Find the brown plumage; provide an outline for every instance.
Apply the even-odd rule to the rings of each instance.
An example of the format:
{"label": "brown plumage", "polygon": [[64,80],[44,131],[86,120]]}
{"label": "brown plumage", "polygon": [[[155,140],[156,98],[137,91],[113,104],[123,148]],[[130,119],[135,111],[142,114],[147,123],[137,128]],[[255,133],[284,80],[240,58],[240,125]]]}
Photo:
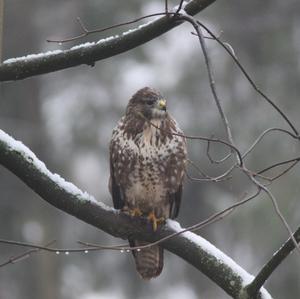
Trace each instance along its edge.
{"label": "brown plumage", "polygon": [[[110,147],[110,179],[109,186],[115,208],[131,214],[148,217],[155,231],[162,219],[173,218],[177,217],[179,210],[182,192],[182,184],[186,160],[186,142],[184,138],[175,134],[183,134],[174,119],[166,112],[166,102],[162,97],[160,93],[146,86],[133,95],[128,104],[125,115],[121,118],[113,132]],[[152,247],[133,252],[137,270],[143,279],[150,279],[159,275],[163,267],[163,249],[159,246]],[[138,240],[129,240],[130,246],[140,246],[148,243]]]}

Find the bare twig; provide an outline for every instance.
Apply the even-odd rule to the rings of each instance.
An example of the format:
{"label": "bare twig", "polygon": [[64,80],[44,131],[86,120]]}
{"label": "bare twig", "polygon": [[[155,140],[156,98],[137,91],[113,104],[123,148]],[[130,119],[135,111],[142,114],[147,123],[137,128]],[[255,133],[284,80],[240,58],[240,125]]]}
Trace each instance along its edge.
{"label": "bare twig", "polygon": [[197,21],[198,24],[207,31],[207,33],[211,35],[226,51],[232,58],[238,67],[244,75],[254,90],[259,94],[277,111],[287,123],[293,131],[298,137],[299,139],[299,133],[298,131],[284,112],[262,91],[260,89],[255,83],[250,76],[243,66],[237,58],[234,52],[232,52],[230,48],[230,51],[227,46],[212,32],[209,28],[199,21]]}
{"label": "bare twig", "polygon": [[178,15],[180,12],[183,6],[183,4],[184,0],[180,0],[180,2],[175,13],[175,15]]}
{"label": "bare twig", "polygon": [[203,176],[202,178],[195,178],[189,175],[187,171],[186,172],[187,177],[192,181],[201,181],[214,182],[218,182],[226,180],[231,179],[231,176],[228,175],[230,174],[226,172],[225,176],[223,173],[221,176],[216,177],[212,177],[204,173],[192,160],[188,159],[187,158],[187,162],[191,164],[196,170],[199,174]]}
{"label": "bare twig", "polygon": [[8,240],[0,239],[0,243],[5,244],[18,246],[23,247],[27,247],[35,249],[35,251],[42,250],[50,252],[57,254],[63,253],[67,254],[72,253],[80,253],[89,251],[108,250],[119,250],[124,247],[123,245],[109,246],[103,245],[99,245],[98,244],[96,248],[91,247],[81,248],[57,248],[49,247],[53,242],[49,243],[45,245],[40,245],[29,243],[17,241]]}
{"label": "bare twig", "polygon": [[[135,23],[145,19],[157,16],[162,16],[167,14],[165,12],[161,12],[159,13],[155,13],[143,16],[130,21],[128,21],[116,24],[111,26],[89,30],[84,24],[80,18],[81,17],[77,17],[76,19],[79,24],[82,31],[82,33],[76,36],[71,37],[62,39],[47,39],[47,42],[55,43],[59,43],[60,44],[80,39],[87,36],[92,34],[104,32],[112,29]],[[173,15],[176,13],[167,13]]]}
{"label": "bare twig", "polygon": [[[205,36],[203,33],[203,37],[206,39],[211,40],[213,40],[214,42],[215,38],[211,36]],[[198,37],[198,34],[194,32],[190,32],[191,34]],[[220,38],[223,33],[223,31],[220,31],[218,38]],[[232,48],[231,45],[230,47]],[[232,50],[234,53],[233,49]],[[224,44],[226,44],[225,42]]]}
{"label": "bare twig", "polygon": [[187,158],[187,162],[202,176],[206,179],[212,180],[213,178],[202,171],[199,166],[196,165],[192,160],[188,159]]}
{"label": "bare twig", "polygon": [[[14,256],[10,258],[6,261],[0,264],[0,267],[3,267],[9,264],[13,264],[21,261],[30,257],[32,253],[33,254],[43,249],[41,248],[34,248],[32,249],[31,249],[18,255]],[[51,245],[57,241],[53,240],[45,244],[44,247],[47,247]],[[12,241],[8,242],[3,242],[8,240],[0,240],[0,244],[1,243],[11,244],[16,242]],[[13,245],[17,245],[16,244],[13,244]],[[17,244],[18,245],[20,245],[21,244]]]}
{"label": "bare twig", "polygon": [[254,178],[254,176],[250,175],[249,176],[249,177],[255,185],[256,185],[267,194],[271,201],[275,211],[277,215],[281,221],[283,225],[287,231],[294,244],[300,254],[300,248],[296,240],[293,235],[293,233],[290,227],[282,213],[283,212],[281,212],[276,199],[272,193],[269,189]]}
{"label": "bare twig", "polygon": [[224,162],[229,159],[232,155],[232,152],[228,154],[224,157],[221,159],[217,160],[213,158],[212,157],[210,153],[210,141],[208,141],[207,144],[207,148],[206,153],[208,158],[212,164],[219,164]]}
{"label": "bare twig", "polygon": [[270,178],[270,182],[271,180],[272,182],[276,180],[288,172],[297,164],[298,164],[299,160],[294,161],[289,167],[288,167],[283,171],[277,175],[273,177]]}
{"label": "bare twig", "polygon": [[167,15],[177,15],[181,9],[183,5],[184,0],[181,0],[177,10],[176,12],[169,12],[168,9],[168,1],[166,0],[165,3],[165,12],[154,13],[137,18],[133,20],[120,23],[110,26],[107,27],[94,29],[90,30],[85,26],[80,17],[77,17],[76,20],[79,24],[82,33],[76,36],[63,39],[47,39],[47,42],[58,43],[60,44],[80,39],[87,36],[92,34],[99,33],[123,26],[132,24],[138,22],[147,18],[158,16]]}
{"label": "bare twig", "polygon": [[[215,138],[211,138],[200,136],[194,136],[181,134],[175,133],[171,133],[174,135],[180,136],[191,140],[201,140],[209,142],[213,142],[222,144],[226,145],[230,148],[236,153],[238,158],[238,162],[240,166],[243,165],[243,160],[240,151],[235,146],[230,143],[220,139]],[[151,124],[160,129],[160,128],[151,123]]]}
{"label": "bare twig", "polygon": [[232,135],[228,120],[225,114],[216,90],[215,81],[212,69],[211,64],[210,58],[208,54],[204,38],[201,30],[197,22],[193,17],[186,14],[181,14],[176,17],[179,19],[185,20],[189,22],[194,28],[196,30],[197,34],[204,57],[209,79],[210,85],[214,100],[224,125],[229,143],[234,146],[233,138]]}
{"label": "bare twig", "polygon": [[173,16],[177,15],[182,8],[184,0],[181,0],[176,12],[169,12],[168,9],[168,1],[165,1],[165,12],[160,12],[146,15],[129,21],[123,22],[113,25],[107,27],[94,29],[90,30],[87,28],[79,16],[75,19],[78,23],[82,32],[82,33],[76,36],[62,39],[47,39],[47,42],[55,43],[59,43],[60,44],[80,39],[89,35],[97,33],[101,33],[109,30],[117,28],[136,23],[142,20],[153,17],[158,16],[169,15],[173,15]]}
{"label": "bare twig", "polygon": [[[290,166],[288,169],[289,170],[294,166],[300,161],[300,157],[297,157],[295,158],[284,161],[279,162],[272,165],[263,169],[263,170],[258,171],[257,174],[261,174],[270,170],[279,166],[281,166],[286,164],[293,163],[291,168]],[[286,169],[285,172],[283,173],[286,173]]]}
{"label": "bare twig", "polygon": [[268,133],[276,131],[284,133],[298,140],[299,140],[299,136],[295,135],[288,131],[284,129],[280,128],[272,127],[274,128],[270,128],[262,132],[252,144],[242,156],[244,159],[255,147]]}
{"label": "bare twig", "polygon": [[190,175],[187,171],[188,170],[185,170],[185,174],[188,179],[193,182],[216,182],[216,181],[210,178],[205,177],[199,178],[194,177]]}
{"label": "bare twig", "polygon": [[[271,275],[288,255],[295,249],[295,245],[292,239],[293,238],[289,238],[279,250],[273,254],[272,258],[265,264],[259,272],[251,283],[246,287],[248,294],[254,297],[255,298],[260,289],[267,280]],[[300,240],[300,226],[295,233],[293,235],[296,241],[299,242]]]}

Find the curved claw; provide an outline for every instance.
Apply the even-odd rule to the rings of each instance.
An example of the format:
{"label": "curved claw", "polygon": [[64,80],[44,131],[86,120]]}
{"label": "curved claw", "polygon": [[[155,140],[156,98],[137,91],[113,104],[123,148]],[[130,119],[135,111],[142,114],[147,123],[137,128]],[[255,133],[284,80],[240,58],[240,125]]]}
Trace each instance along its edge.
{"label": "curved claw", "polygon": [[148,215],[147,217],[148,221],[152,223],[152,226],[154,233],[157,229],[158,225],[164,223],[165,219],[164,217],[158,218],[156,216],[154,212],[155,211],[151,211]]}

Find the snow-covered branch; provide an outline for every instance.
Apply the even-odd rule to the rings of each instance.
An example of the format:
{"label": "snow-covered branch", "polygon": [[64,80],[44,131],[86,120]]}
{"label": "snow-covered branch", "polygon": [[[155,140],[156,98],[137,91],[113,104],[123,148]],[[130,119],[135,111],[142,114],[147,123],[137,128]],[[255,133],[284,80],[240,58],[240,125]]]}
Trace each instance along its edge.
{"label": "snow-covered branch", "polygon": [[[0,65],[0,81],[7,81],[18,80],[33,76],[56,71],[84,64],[93,66],[96,61],[108,58],[127,51],[145,43],[161,35],[182,23],[183,22],[174,19],[168,16],[164,16],[153,21],[118,35],[99,40],[99,41],[76,46],[64,51],[60,50],[50,51],[45,53],[33,54],[22,57],[9,59]],[[189,15],[194,15],[201,11],[214,2],[216,0],[192,0],[183,7]]]}
{"label": "snow-covered branch", "polygon": [[[126,239],[130,236],[152,242],[156,241],[171,234],[181,231],[182,229],[177,222],[169,220],[166,224],[154,234],[145,220],[136,217],[132,218],[111,208],[96,200],[87,193],[82,191],[73,184],[66,181],[57,174],[54,174],[48,170],[44,163],[39,160],[33,152],[20,142],[0,130],[0,163],[17,176],[43,199],[59,209],[76,217],[81,220],[98,228],[114,236]],[[252,281],[253,277],[238,265],[231,259],[207,241],[199,236],[191,232],[185,232],[163,242],[162,246],[171,252],[181,257],[199,270],[211,279],[225,291],[234,298],[251,298],[246,296],[244,287]],[[263,288],[259,294],[258,298],[272,298]]]}

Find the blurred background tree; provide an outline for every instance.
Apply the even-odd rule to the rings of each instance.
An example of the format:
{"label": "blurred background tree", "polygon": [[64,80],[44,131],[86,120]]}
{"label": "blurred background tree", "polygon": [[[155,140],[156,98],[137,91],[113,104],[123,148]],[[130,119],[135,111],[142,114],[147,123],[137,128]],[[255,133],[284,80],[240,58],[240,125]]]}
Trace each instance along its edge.
{"label": "blurred background tree", "polygon": [[[205,66],[196,38],[190,34],[191,28],[187,23],[160,37],[131,51],[100,62],[93,68],[83,66],[11,83],[0,83],[0,127],[30,147],[48,166],[51,170],[60,174],[105,203],[111,204],[107,186],[108,176],[108,144],[112,128],[123,112],[128,100],[135,91],[144,86],[151,86],[158,89],[166,96],[170,110],[187,134],[222,137],[224,131],[210,92]],[[72,254],[67,256],[39,253],[24,261],[0,270],[0,298],[12,299],[19,298],[79,298],[84,299],[109,298],[227,298],[226,294],[197,271],[180,259],[167,253],[164,271],[159,278],[150,282],[143,282],[137,277],[131,255],[124,253],[106,251],[88,254]],[[239,3],[231,0],[224,2],[218,1],[196,17],[216,32],[222,31],[222,39],[228,41],[259,86],[282,107],[296,125],[300,127],[299,111],[300,31],[299,20],[300,4],[296,1],[255,1]],[[45,39],[75,35],[79,30],[75,18],[79,15],[88,28],[103,27],[164,9],[164,1],[87,1],[29,0],[25,1],[11,0],[5,3],[5,16],[3,46],[3,59],[70,46],[62,46],[47,43]],[[71,247],[79,240],[105,244],[114,244],[120,242],[46,204],[4,168],[0,168],[0,236],[9,239],[40,243],[55,239],[64,247]],[[251,273],[255,274],[288,235],[265,196],[261,196],[223,220],[201,231],[202,235],[230,256]],[[262,130],[272,126],[284,126],[282,119],[254,92],[226,54],[214,41],[207,41],[216,74],[216,82],[232,127],[235,141],[241,149],[246,149]],[[246,178],[235,175],[232,180],[219,183],[186,183],[183,202],[179,220],[183,226],[190,225],[231,204],[252,188]],[[297,156],[300,146],[275,133],[265,139],[246,162],[255,170],[290,156]],[[296,298],[300,292],[299,257],[294,253],[272,276],[266,286],[276,298]],[[271,187],[286,218],[292,227],[299,225],[298,179],[300,171],[298,166]],[[220,174],[229,165],[211,165],[206,156],[206,144],[198,142],[189,142],[189,157],[198,163],[201,168],[212,175]],[[23,249],[0,245],[0,261],[5,260]],[[128,28],[120,28],[98,36],[91,36],[84,40],[94,40],[123,31]],[[216,157],[222,157],[225,149],[215,146],[213,150]],[[173,6],[179,1],[171,1]]]}

